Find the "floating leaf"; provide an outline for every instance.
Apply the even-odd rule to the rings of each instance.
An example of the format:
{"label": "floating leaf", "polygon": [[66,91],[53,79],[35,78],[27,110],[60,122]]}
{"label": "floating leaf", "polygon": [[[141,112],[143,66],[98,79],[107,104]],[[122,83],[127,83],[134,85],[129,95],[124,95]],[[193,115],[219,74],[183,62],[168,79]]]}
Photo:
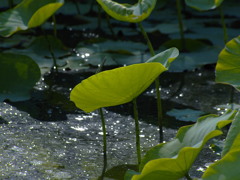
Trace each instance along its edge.
{"label": "floating leaf", "polygon": [[239,180],[240,174],[239,168],[240,164],[240,134],[238,134],[234,140],[234,141],[229,151],[222,159],[211,165],[209,167],[205,172],[202,177],[202,180],[226,180]]}
{"label": "floating leaf", "polygon": [[134,4],[135,5],[126,4],[122,4],[109,0],[97,0],[97,1],[108,14],[114,18],[120,21],[123,21],[135,23],[140,22],[147,18],[150,15],[156,4],[157,0],[139,0],[138,3]]}
{"label": "floating leaf", "polygon": [[167,115],[175,117],[178,120],[183,121],[187,121],[187,122],[189,121],[196,122],[196,121],[199,117],[199,116],[204,114],[204,112],[198,110],[188,109],[171,109],[173,110],[169,111],[166,113]]}
{"label": "floating leaf", "polygon": [[95,110],[101,107],[106,107],[113,106],[126,103],[132,101],[136,97],[142,93],[160,74],[167,69],[159,63],[144,63],[142,64],[136,64],[128,66],[118,68],[111,70],[101,72],[88,78],[84,80],[79,84],[71,91],[70,98],[76,105],[79,108],[86,112],[90,112]]}
{"label": "floating leaf", "polygon": [[221,83],[229,84],[236,88],[236,89],[240,90],[240,44],[240,36],[238,36],[227,43],[225,48],[223,49],[219,55],[219,56],[216,67],[216,82]]}
{"label": "floating leaf", "polygon": [[149,150],[143,160],[142,159],[141,168],[142,170],[140,175],[134,175],[132,179],[134,180],[139,179],[152,179],[150,180],[159,179],[169,179],[176,180],[185,176],[188,172],[199,153],[205,144],[209,139],[222,134],[221,128],[225,126],[231,122],[231,120],[235,114],[235,111],[228,111],[221,116],[214,115],[210,115],[204,116],[198,119],[197,123],[193,125],[187,126],[180,128],[177,134],[175,139],[167,143],[163,143],[156,146]]}
{"label": "floating leaf", "polygon": [[0,16],[0,35],[6,37],[11,35],[18,31],[22,30],[26,30],[30,28],[36,27],[42,24],[43,23],[62,6],[64,2],[64,0],[43,0],[39,1],[33,0],[24,0],[14,8],[7,11],[1,13]]}
{"label": "floating leaf", "polygon": [[147,63],[150,62],[158,62],[162,64],[162,65],[168,69],[171,63],[172,62],[178,57],[179,53],[178,49],[174,47],[171,48],[166,50],[152,57],[146,61]]}
{"label": "floating leaf", "polygon": [[222,0],[185,0],[186,4],[191,7],[201,11],[214,9],[221,5],[221,3],[224,1]]}
{"label": "floating leaf", "polygon": [[0,56],[0,85],[1,83],[0,90],[0,101],[2,101],[6,99],[10,99],[12,101],[16,101],[25,100],[30,98],[30,91],[36,83],[40,78],[41,74],[40,75],[40,70],[38,66],[32,59],[27,56],[16,54],[5,53],[1,53]]}

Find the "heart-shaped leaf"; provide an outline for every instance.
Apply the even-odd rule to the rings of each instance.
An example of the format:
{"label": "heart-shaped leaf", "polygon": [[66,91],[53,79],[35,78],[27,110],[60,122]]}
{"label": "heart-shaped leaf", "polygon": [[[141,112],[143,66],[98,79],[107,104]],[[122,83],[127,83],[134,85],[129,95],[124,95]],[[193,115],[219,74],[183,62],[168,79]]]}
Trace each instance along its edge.
{"label": "heart-shaped leaf", "polygon": [[193,125],[187,126],[180,128],[177,134],[175,139],[167,143],[163,143],[156,146],[149,150],[146,155],[143,159],[141,165],[142,170],[140,175],[134,175],[132,179],[134,180],[141,179],[152,179],[150,180],[159,179],[169,179],[176,180],[185,176],[188,172],[199,153],[205,144],[209,139],[222,134],[222,131],[219,129],[230,123],[235,114],[235,111],[228,111],[221,116],[213,115],[204,116],[198,119],[197,123]]}
{"label": "heart-shaped leaf", "polygon": [[140,22],[147,18],[150,15],[156,4],[157,0],[139,0],[138,3],[134,4],[135,5],[126,4],[122,4],[115,2],[111,0],[97,0],[97,1],[106,12],[111,16],[116,19],[120,21],[123,21],[135,23]]}
{"label": "heart-shaped leaf", "polygon": [[222,83],[229,84],[236,88],[236,89],[240,90],[240,36],[238,36],[227,43],[225,48],[223,49],[219,55],[216,67],[216,82]]}
{"label": "heart-shaped leaf", "polygon": [[18,31],[23,30],[27,30],[25,29],[36,27],[42,24],[62,6],[64,2],[64,0],[43,0],[39,1],[33,0],[24,0],[14,8],[7,11],[1,13],[0,16],[0,35],[6,37],[11,35]]}
{"label": "heart-shaped leaf", "polygon": [[102,107],[106,107],[113,106],[126,103],[131,101],[143,92],[160,74],[166,70],[164,66],[159,63],[144,63],[140,64],[136,64],[118,68],[111,70],[101,72],[90,77],[84,80],[79,84],[71,91],[70,98],[76,105],[79,108],[86,112],[90,112]]}
{"label": "heart-shaped leaf", "polygon": [[30,91],[36,83],[40,78],[41,74],[40,75],[40,70],[38,66],[32,59],[27,56],[16,54],[4,53],[0,53],[0,101],[2,101],[6,99],[10,99],[12,101],[16,101],[25,100],[30,98]]}
{"label": "heart-shaped leaf", "polygon": [[221,5],[221,2],[222,4],[223,0],[185,0],[186,4],[191,7],[201,11],[207,10],[214,9]]}
{"label": "heart-shaped leaf", "polygon": [[162,65],[168,69],[171,63],[172,62],[178,57],[179,53],[178,49],[174,47],[171,48],[166,50],[152,57],[146,61],[147,63],[150,62],[158,62],[162,64]]}

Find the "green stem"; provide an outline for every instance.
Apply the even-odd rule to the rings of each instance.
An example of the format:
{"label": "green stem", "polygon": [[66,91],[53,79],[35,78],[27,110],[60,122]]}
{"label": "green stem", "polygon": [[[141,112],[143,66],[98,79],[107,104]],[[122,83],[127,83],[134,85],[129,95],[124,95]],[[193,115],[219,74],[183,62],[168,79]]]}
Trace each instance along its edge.
{"label": "green stem", "polygon": [[55,15],[52,16],[53,24],[53,31],[54,37],[57,37],[57,31],[56,24],[56,20]]}
{"label": "green stem", "polygon": [[99,109],[99,113],[100,115],[102,124],[103,138],[103,156],[104,164],[102,173],[101,178],[102,180],[104,177],[107,165],[107,147],[106,132],[106,127],[105,120],[102,108]]}
{"label": "green stem", "polygon": [[222,26],[224,35],[224,43],[226,44],[228,40],[228,35],[225,21],[224,14],[222,9],[222,5],[220,5],[219,8],[220,13],[221,21]]}
{"label": "green stem", "polygon": [[50,47],[48,47],[53,60],[53,70],[57,71],[55,72],[58,73],[58,68],[57,61],[54,54],[51,43],[49,40],[47,35],[45,35],[46,39],[48,43],[48,46]]}
{"label": "green stem", "polygon": [[178,19],[180,34],[182,49],[185,50],[186,48],[185,40],[184,35],[183,27],[182,14],[182,10],[180,0],[176,0],[177,11]]}
{"label": "green stem", "polygon": [[147,44],[149,48],[151,56],[154,56],[155,54],[151,41],[150,41],[148,36],[142,25],[141,21],[140,23],[138,23],[140,30],[142,34],[147,42]]}
{"label": "green stem", "polygon": [[140,138],[139,123],[138,116],[137,103],[136,99],[137,98],[133,99],[133,107],[134,113],[135,125],[136,141],[137,159],[138,157],[138,165],[140,165],[141,161],[141,151],[140,142]]}
{"label": "green stem", "polygon": [[160,85],[158,77],[155,81],[156,92],[157,98],[157,107],[158,117],[159,133],[159,142],[162,143],[163,141],[163,118],[162,105],[161,100],[160,89]]}
{"label": "green stem", "polygon": [[[155,84],[157,99],[157,105],[158,117],[159,133],[159,142],[162,143],[163,141],[163,120],[162,105],[160,91],[160,85],[158,77],[157,79],[156,77]],[[137,24],[139,25],[140,30],[144,37],[147,42],[147,44],[149,48],[151,55],[152,56],[156,55],[155,54],[151,41],[150,41],[148,36],[141,23]]]}

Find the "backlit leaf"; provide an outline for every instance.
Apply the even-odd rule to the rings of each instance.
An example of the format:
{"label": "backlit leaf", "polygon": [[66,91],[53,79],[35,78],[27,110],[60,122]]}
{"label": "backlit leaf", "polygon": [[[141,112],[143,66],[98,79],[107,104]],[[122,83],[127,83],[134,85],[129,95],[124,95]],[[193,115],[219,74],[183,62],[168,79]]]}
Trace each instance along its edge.
{"label": "backlit leaf", "polygon": [[171,63],[172,62],[178,57],[179,53],[178,49],[174,47],[171,48],[166,50],[152,57],[145,62],[158,62],[165,66],[168,69]]}
{"label": "backlit leaf", "polygon": [[64,1],[65,0],[38,0],[40,1],[32,0],[24,0],[14,8],[7,11],[1,13],[0,16],[0,35],[6,37],[11,35],[18,31],[22,30],[26,30],[29,28],[37,27],[43,23],[52,15],[63,5]]}
{"label": "backlit leaf", "polygon": [[222,4],[223,0],[185,0],[186,4],[191,7],[201,11],[206,10],[214,9],[221,5],[221,2]]}
{"label": "backlit leaf", "polygon": [[133,22],[133,23],[140,22],[147,18],[151,13],[155,6],[157,0],[139,0],[138,3],[134,4],[135,5],[125,4],[121,4],[111,0],[97,0],[97,1],[106,12],[111,16],[116,19],[120,21]]}
{"label": "backlit leaf", "polygon": [[159,63],[144,63],[140,64],[136,64],[118,68],[111,70],[101,72],[88,78],[84,80],[79,84],[71,91],[70,98],[76,105],[79,108],[86,112],[90,112],[102,107],[106,107],[118,105],[126,103],[131,101],[143,92],[160,74],[166,70],[164,66]]}
{"label": "backlit leaf", "polygon": [[240,90],[240,36],[238,36],[227,43],[225,48],[223,49],[219,55],[219,56],[216,67],[216,82],[222,83],[229,84],[233,86],[237,89]]}
{"label": "backlit leaf", "polygon": [[177,134],[175,139],[167,143],[163,143],[156,146],[149,150],[143,160],[142,159],[141,168],[142,170],[140,175],[134,175],[132,179],[134,180],[141,179],[148,179],[155,180],[161,179],[176,180],[185,176],[188,172],[199,153],[205,144],[209,139],[222,134],[222,131],[219,129],[230,123],[235,113],[234,111],[229,111],[221,116],[213,115],[204,116],[198,119],[197,123],[193,125],[187,126],[180,128]]}

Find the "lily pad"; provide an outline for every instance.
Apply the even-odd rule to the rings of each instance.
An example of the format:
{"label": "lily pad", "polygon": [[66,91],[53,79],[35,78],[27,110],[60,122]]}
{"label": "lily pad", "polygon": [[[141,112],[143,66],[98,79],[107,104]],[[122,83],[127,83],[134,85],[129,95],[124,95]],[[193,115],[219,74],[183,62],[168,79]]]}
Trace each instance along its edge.
{"label": "lily pad", "polygon": [[40,75],[40,70],[38,66],[30,57],[22,55],[16,54],[5,53],[1,53],[0,56],[0,84],[1,82],[0,91],[0,101],[2,101],[8,99],[12,101],[17,101],[26,100],[30,98],[30,92],[33,87],[40,78],[41,74]]}
{"label": "lily pad", "polygon": [[206,114],[203,112],[198,110],[188,109],[171,109],[173,110],[169,111],[166,113],[167,115],[175,117],[177,120],[189,122],[189,121],[192,122],[196,122],[197,120],[200,116],[201,115]]}
{"label": "lily pad", "polygon": [[126,103],[131,101],[143,92],[160,74],[166,70],[164,66],[159,63],[143,63],[141,64],[136,64],[118,68],[111,70],[101,72],[86,79],[76,86],[74,88],[71,92],[70,96],[70,100],[74,102],[76,106],[86,112],[90,112],[102,107],[106,107],[118,105]]}

